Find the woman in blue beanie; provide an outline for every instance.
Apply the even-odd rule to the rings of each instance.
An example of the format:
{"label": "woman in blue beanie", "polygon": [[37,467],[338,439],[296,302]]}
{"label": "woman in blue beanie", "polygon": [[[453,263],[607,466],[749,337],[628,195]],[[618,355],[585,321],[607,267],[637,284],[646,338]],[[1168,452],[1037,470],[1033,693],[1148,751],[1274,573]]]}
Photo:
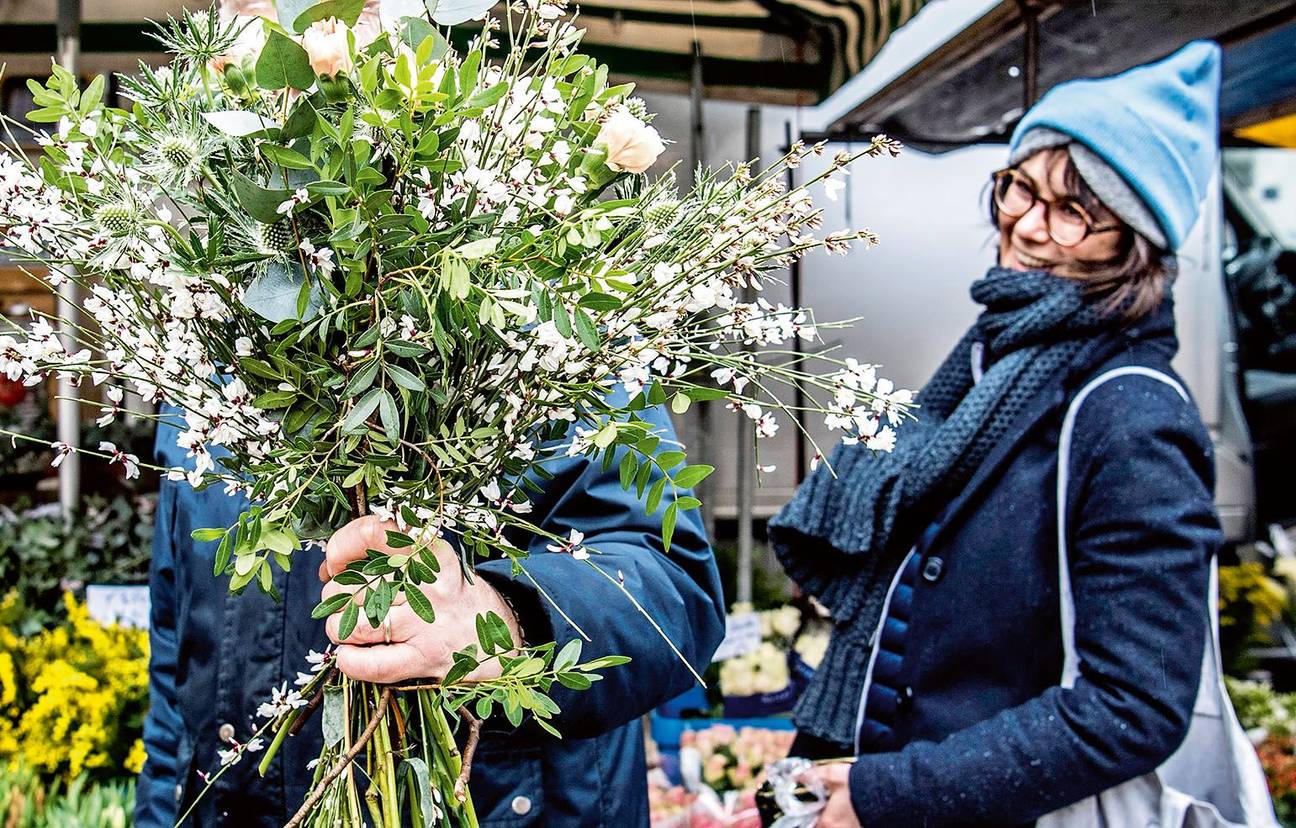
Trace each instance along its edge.
{"label": "woman in blue beanie", "polygon": [[[835,626],[828,652],[797,708],[795,756],[856,758],[811,770],[832,794],[818,826],[1021,825],[1156,769],[1184,739],[1198,689],[1205,643],[1209,562],[1222,541],[1212,500],[1213,460],[1208,432],[1168,365],[1177,348],[1169,286],[1174,273],[1174,253],[1195,221],[1216,162],[1219,49],[1195,42],[1163,61],[1113,77],[1060,84],[1024,116],[1011,141],[1010,166],[993,174],[990,214],[999,232],[998,263],[970,289],[984,311],[919,395],[918,421],[903,425],[895,452],[875,457],[858,446],[844,446],[806,482],[770,526],[770,540],[789,576],[831,610]],[[1136,369],[1093,388],[1073,421],[1063,511],[1079,675],[1061,687],[1065,648],[1060,631],[1058,460],[1064,414],[1080,389],[1107,372],[1132,365]]]}

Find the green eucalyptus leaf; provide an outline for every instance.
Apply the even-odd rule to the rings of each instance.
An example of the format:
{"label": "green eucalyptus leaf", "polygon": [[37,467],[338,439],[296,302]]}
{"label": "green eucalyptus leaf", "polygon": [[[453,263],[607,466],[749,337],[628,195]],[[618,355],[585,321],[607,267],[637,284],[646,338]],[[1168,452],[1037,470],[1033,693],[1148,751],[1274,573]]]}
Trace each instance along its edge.
{"label": "green eucalyptus leaf", "polygon": [[305,322],[315,317],[323,304],[322,292],[317,284],[311,283],[304,313],[298,314],[298,299],[307,281],[299,263],[293,261],[288,267],[278,262],[270,262],[265,271],[250,283],[244,293],[243,304],[267,320],[276,323],[291,319]]}
{"label": "green eucalyptus leaf", "polygon": [[232,110],[206,111],[200,113],[203,118],[216,129],[225,134],[234,137],[244,138],[267,134],[271,131],[280,128],[278,123],[250,111]]}
{"label": "green eucalyptus leaf", "polygon": [[315,110],[307,96],[303,96],[295,104],[283,126],[280,135],[280,140],[291,140],[309,135],[316,125],[317,118]]}
{"label": "green eucalyptus leaf", "polygon": [[364,8],[365,0],[323,0],[306,9],[293,20],[292,25],[293,31],[299,34],[303,32],[312,24],[320,20],[335,18],[343,22],[349,27],[354,26]]}
{"label": "green eucalyptus leaf", "polygon": [[276,11],[276,19],[285,25],[295,20],[310,7],[315,4],[318,0],[273,0]]}
{"label": "green eucalyptus leaf", "polygon": [[274,224],[284,217],[278,211],[278,207],[292,196],[292,190],[262,187],[240,172],[235,171],[232,180],[235,196],[241,206],[251,217],[264,224]]}
{"label": "green eucalyptus leaf", "polygon": [[291,169],[306,170],[314,168],[310,160],[292,148],[269,143],[260,143],[259,149],[263,156],[272,163]]}
{"label": "green eucalyptus leaf", "polygon": [[559,683],[568,688],[575,690],[587,690],[592,684],[591,680],[582,673],[572,673],[560,673],[557,677]]}
{"label": "green eucalyptus leaf", "polygon": [[255,67],[258,86],[267,90],[290,88],[305,91],[315,83],[315,74],[311,66],[308,54],[300,44],[276,29],[271,28]]}

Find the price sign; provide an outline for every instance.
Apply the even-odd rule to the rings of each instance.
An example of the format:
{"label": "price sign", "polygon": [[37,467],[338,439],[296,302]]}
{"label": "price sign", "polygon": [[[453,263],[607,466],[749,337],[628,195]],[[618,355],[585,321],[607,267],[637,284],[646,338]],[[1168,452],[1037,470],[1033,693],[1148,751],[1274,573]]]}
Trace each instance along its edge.
{"label": "price sign", "polygon": [[725,636],[712,659],[717,662],[745,655],[757,649],[761,641],[761,628],[759,616],[752,612],[727,615]]}
{"label": "price sign", "polygon": [[89,614],[95,621],[105,625],[116,624],[148,630],[150,605],[148,586],[86,585],[86,603]]}

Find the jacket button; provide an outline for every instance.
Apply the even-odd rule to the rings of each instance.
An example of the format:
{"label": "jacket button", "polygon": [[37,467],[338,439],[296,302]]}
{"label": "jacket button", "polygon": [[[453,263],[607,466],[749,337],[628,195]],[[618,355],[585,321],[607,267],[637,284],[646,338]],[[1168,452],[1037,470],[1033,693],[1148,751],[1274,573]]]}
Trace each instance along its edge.
{"label": "jacket button", "polygon": [[906,686],[898,693],[897,708],[900,713],[907,713],[913,704],[914,694],[914,689],[910,686]]}
{"label": "jacket button", "polygon": [[529,797],[519,795],[513,798],[511,805],[511,809],[515,814],[522,815],[529,813],[532,807],[532,803]]}
{"label": "jacket button", "polygon": [[220,725],[218,731],[218,735],[220,740],[225,743],[229,743],[234,739],[235,733],[235,729],[233,725],[227,722]]}
{"label": "jacket button", "polygon": [[942,576],[944,563],[942,558],[934,556],[928,558],[924,563],[922,571],[922,577],[927,581],[933,583],[937,582]]}
{"label": "jacket button", "polygon": [[183,798],[184,788],[182,784],[177,784],[175,787],[173,796],[176,804],[180,804]]}

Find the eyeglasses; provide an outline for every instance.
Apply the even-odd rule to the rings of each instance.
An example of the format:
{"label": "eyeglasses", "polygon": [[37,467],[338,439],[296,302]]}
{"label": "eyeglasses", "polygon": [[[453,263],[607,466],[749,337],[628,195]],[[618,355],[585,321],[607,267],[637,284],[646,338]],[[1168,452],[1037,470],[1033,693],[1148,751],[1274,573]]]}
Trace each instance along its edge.
{"label": "eyeglasses", "polygon": [[1097,225],[1079,202],[1071,198],[1051,200],[1042,198],[1038,193],[1034,183],[1029,176],[1014,167],[993,172],[993,197],[996,207],[1006,215],[1017,219],[1027,214],[1037,202],[1043,203],[1045,208],[1045,220],[1051,240],[1064,247],[1072,247],[1080,244],[1091,234],[1117,231],[1124,227],[1119,223]]}

